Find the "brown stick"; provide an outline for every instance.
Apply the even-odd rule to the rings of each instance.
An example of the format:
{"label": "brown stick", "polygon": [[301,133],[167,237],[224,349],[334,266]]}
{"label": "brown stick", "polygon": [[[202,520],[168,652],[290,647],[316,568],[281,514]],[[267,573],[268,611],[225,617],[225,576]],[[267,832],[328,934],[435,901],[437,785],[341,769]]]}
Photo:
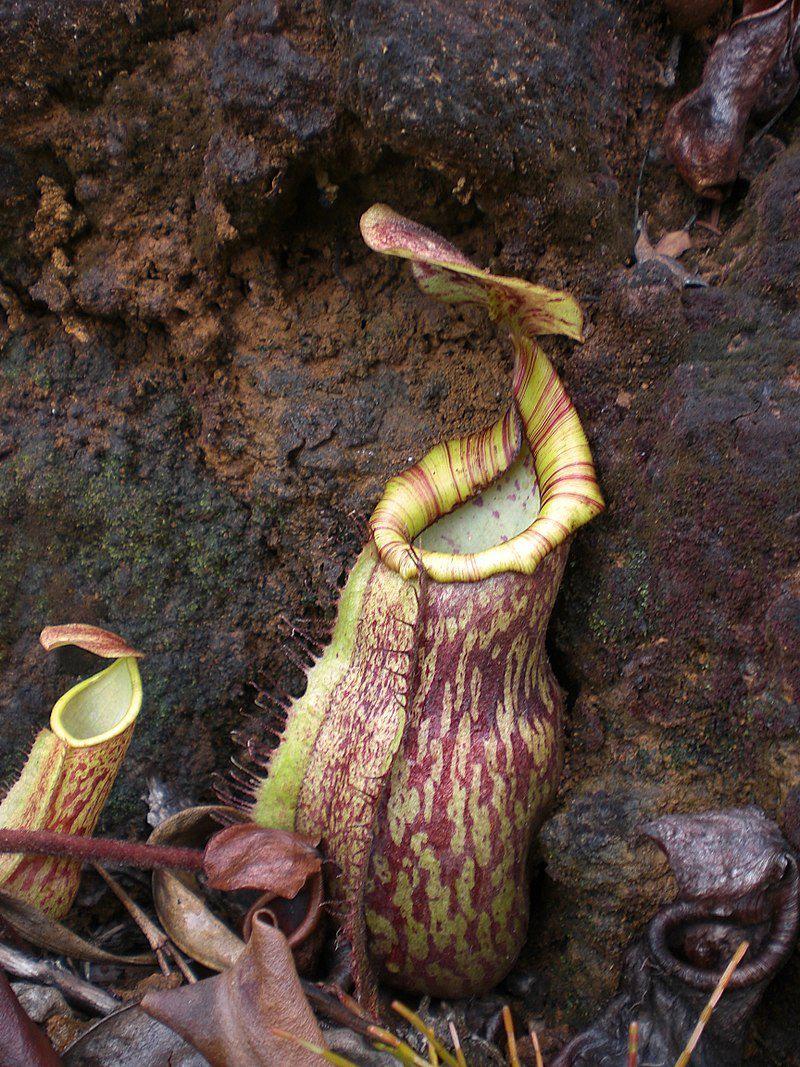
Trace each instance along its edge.
{"label": "brown stick", "polygon": [[301,979],[302,988],[312,1007],[332,1021],[341,1025],[364,1037],[371,1037],[370,1024],[343,1004],[337,997],[321,988],[315,983]]}
{"label": "brown stick", "polygon": [[145,870],[171,868],[193,871],[202,870],[204,851],[195,848],[163,846],[112,839],[94,838],[36,830],[14,829],[0,829],[0,853],[28,853],[66,857],[84,863],[95,863],[105,866],[120,866],[140,868]]}
{"label": "brown stick", "polygon": [[35,959],[18,950],[0,942],[0,969],[15,977],[54,987],[60,990],[66,999],[80,1008],[94,1014],[106,1015],[122,1007],[121,1002],[103,990],[48,961]]}
{"label": "brown stick", "polygon": [[167,957],[172,958],[176,965],[190,984],[198,981],[185,959],[163,931],[130,896],[115,878],[100,865],[94,864],[95,871],[103,878],[126,909],[147,940],[154,952],[162,972],[167,976],[172,973]]}

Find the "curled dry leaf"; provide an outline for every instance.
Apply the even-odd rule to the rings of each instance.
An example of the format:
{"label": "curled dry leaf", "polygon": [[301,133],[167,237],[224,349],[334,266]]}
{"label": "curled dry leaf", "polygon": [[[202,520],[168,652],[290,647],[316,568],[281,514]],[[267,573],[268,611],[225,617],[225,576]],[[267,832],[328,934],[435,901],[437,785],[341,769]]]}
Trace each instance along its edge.
{"label": "curled dry leaf", "polygon": [[0,973],[0,1067],[59,1067],[61,1062],[44,1033],[25,1013],[4,974]]}
{"label": "curled dry leaf", "polygon": [[682,230],[670,231],[660,238],[655,248],[656,253],[677,259],[692,247],[692,240],[691,236],[687,230],[683,229]]}
{"label": "curled dry leaf", "polygon": [[676,257],[691,247],[691,239],[685,231],[674,231],[665,235],[655,247],[651,242],[647,227],[647,217],[645,213],[639,221],[639,228],[634,253],[637,263],[657,262],[663,265],[669,272],[674,284],[679,288],[690,286],[705,286],[706,282],[697,275],[691,273],[679,263]]}
{"label": "curled dry leaf", "polygon": [[[754,105],[753,114],[761,118],[769,118],[786,108],[794,98],[800,85],[800,71],[797,64],[800,59],[800,2],[793,0],[789,5],[787,24],[787,40],[776,63],[767,74]],[[752,15],[773,10],[773,5],[763,0],[747,0],[744,7],[744,15]]]}
{"label": "curled dry leaf", "polygon": [[56,920],[52,919],[35,907],[6,893],[0,892],[0,917],[25,940],[38,947],[68,958],[126,965],[150,965],[154,959],[152,953],[129,956],[124,956],[109,952],[83,938]]}
{"label": "curled dry leaf", "polygon": [[[251,906],[242,925],[243,937],[250,940],[254,918],[258,915],[269,920],[286,937],[299,973],[305,977],[312,973],[324,943],[325,933],[323,918],[324,887],[321,856],[316,849],[317,839],[286,831],[266,830],[249,823],[243,826],[228,828],[213,838],[206,850],[205,867],[208,881],[217,888],[242,889],[266,889]],[[214,882],[213,865],[220,866],[220,882]]]}
{"label": "curled dry leaf", "polygon": [[[263,909],[299,953],[298,963],[304,973],[312,964],[321,939],[320,919],[323,892],[320,856],[313,839],[289,832],[262,828],[245,821],[236,809],[217,806],[189,808],[163,821],[150,837],[151,844],[205,846],[204,871],[209,887],[223,891],[254,890],[261,894],[251,907],[244,922],[245,937],[249,935],[253,912]],[[197,878],[189,872],[160,870],[153,875],[153,895],[158,916],[167,934],[184,953],[210,969],[220,971],[234,964],[245,944],[208,906]],[[219,824],[226,819],[239,821],[219,831]]]}
{"label": "curled dry leaf", "polygon": [[243,937],[249,938],[254,917],[258,914],[264,915],[284,934],[292,950],[299,973],[304,976],[312,973],[324,941],[323,909],[324,889],[321,870],[312,875],[298,893],[291,899],[272,893],[263,894],[250,908],[243,922]]}
{"label": "curled dry leaf", "polygon": [[259,915],[253,921],[252,934],[246,948],[233,967],[221,974],[179,989],[147,994],[141,1004],[142,1009],[190,1041],[214,1067],[282,1067],[290,1062],[294,1067],[318,1067],[321,1058],[315,1053],[307,1052],[286,1039],[275,1035],[272,1030],[280,1029],[316,1046],[326,1048],[325,1041],[301,987],[288,943],[281,933]]}
{"label": "curled dry leaf", "polygon": [[[205,901],[197,877],[187,872],[158,870],[153,872],[153,897],[157,914],[163,928],[175,945],[188,956],[212,970],[221,971],[233,965],[244,948],[244,942],[210,910]],[[218,828],[222,818],[243,819],[235,809],[212,805],[186,809],[166,819],[154,831],[149,840],[153,844],[202,846]]]}
{"label": "curled dry leaf", "polygon": [[289,898],[294,898],[309,878],[321,870],[321,857],[316,848],[318,840],[287,831],[257,826],[251,823],[228,826],[214,835],[206,846],[204,858],[204,869],[209,884],[214,888],[222,890],[257,889]]}
{"label": "curled dry leaf", "polygon": [[200,1053],[173,1030],[150,1017],[137,1006],[130,1006],[122,1009],[103,1019],[82,1034],[64,1053],[63,1059],[65,1067],[174,1067],[208,1067],[207,1061]]}
{"label": "curled dry leaf", "polygon": [[93,653],[98,656],[111,659],[127,657],[141,658],[144,654],[134,649],[123,639],[114,633],[92,625],[84,624],[66,624],[46,627],[40,633],[40,644],[48,652],[60,647],[71,645]]}
{"label": "curled dry leaf", "polygon": [[744,145],[746,126],[752,113],[774,114],[794,97],[799,83],[796,59],[799,42],[800,0],[783,0],[770,4],[760,0],[747,0],[742,17],[717,39],[706,63],[701,85],[672,108],[665,123],[664,139],[667,153],[681,175],[698,194],[719,199],[723,194],[721,188],[736,179]]}
{"label": "curled dry leaf", "polygon": [[658,818],[641,828],[667,855],[682,896],[691,899],[734,899],[764,892],[764,887],[779,883],[789,866],[786,843],[778,827],[756,806],[687,815],[671,815]]}
{"label": "curled dry leaf", "polygon": [[662,907],[627,953],[620,990],[597,1022],[567,1045],[554,1060],[552,1067],[597,1067],[598,1063],[619,1064],[627,1063],[628,1027],[634,1020],[639,1025],[639,1063],[687,1065],[702,1031],[703,1036],[698,1062],[719,1067],[741,1067],[749,1022],[769,983],[795,951],[800,923],[800,877],[796,858],[775,824],[759,809],[754,807],[661,817],[642,828],[666,853],[679,889],[678,900]]}

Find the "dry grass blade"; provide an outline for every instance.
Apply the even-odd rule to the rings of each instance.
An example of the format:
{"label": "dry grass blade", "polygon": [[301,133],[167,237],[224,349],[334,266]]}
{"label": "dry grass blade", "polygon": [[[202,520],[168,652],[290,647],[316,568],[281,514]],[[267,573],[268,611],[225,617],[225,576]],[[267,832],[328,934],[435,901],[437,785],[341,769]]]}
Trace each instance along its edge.
{"label": "dry grass blade", "polygon": [[538,1038],[536,1031],[531,1027],[529,1031],[534,1050],[536,1063],[536,1067],[544,1067],[544,1063]]}
{"label": "dry grass blade", "polygon": [[[373,1047],[377,1052],[385,1053],[405,1065],[414,1065],[414,1060],[409,1059],[406,1055],[399,1050],[391,1046],[384,1043],[376,1042]],[[419,1061],[425,1064],[425,1067],[429,1067],[426,1061]]]}
{"label": "dry grass blade", "polygon": [[458,1067],[468,1067],[461,1045],[459,1036],[456,1028],[453,1022],[451,1020],[449,1027],[457,1061]]}
{"label": "dry grass blade", "polygon": [[371,1026],[370,1031],[370,1036],[380,1050],[388,1052],[401,1062],[412,1067],[430,1067],[430,1062],[421,1058],[412,1048],[389,1031],[377,1026]]}
{"label": "dry grass blade", "polygon": [[743,941],[737,949],[721,977],[708,1002],[701,1013],[699,1020],[683,1052],[675,1063],[675,1067],[688,1067],[691,1057],[714,1010],[722,996],[732,976],[750,946],[747,941]]}
{"label": "dry grass blade", "polygon": [[433,1029],[425,1024],[418,1015],[399,1001],[394,1001],[391,1008],[428,1040],[429,1050],[429,1056],[431,1064],[438,1064],[440,1058],[448,1067],[460,1067],[459,1060],[448,1051],[437,1037]]}
{"label": "dry grass blade", "polygon": [[638,1057],[639,1045],[639,1023],[635,1021],[630,1023],[629,1032],[628,1055],[628,1067],[638,1067],[639,1055]]}
{"label": "dry grass blade", "polygon": [[314,1044],[287,1031],[274,1027],[269,1029],[273,1035],[282,1039],[289,1041],[310,1052],[317,1054],[327,1062],[332,1064],[336,1067],[358,1067],[353,1062],[342,1056]]}
{"label": "dry grass blade", "polygon": [[378,1051],[386,1053],[394,1058],[405,1067],[429,1067],[429,1061],[423,1059],[407,1046],[402,1044],[396,1045],[389,1045],[382,1043],[376,1043],[374,1047]]}
{"label": "dry grass blade", "polygon": [[503,1009],[502,1015],[508,1044],[508,1054],[510,1067],[521,1067],[519,1059],[514,1031],[513,1021],[510,1009],[507,1004]]}

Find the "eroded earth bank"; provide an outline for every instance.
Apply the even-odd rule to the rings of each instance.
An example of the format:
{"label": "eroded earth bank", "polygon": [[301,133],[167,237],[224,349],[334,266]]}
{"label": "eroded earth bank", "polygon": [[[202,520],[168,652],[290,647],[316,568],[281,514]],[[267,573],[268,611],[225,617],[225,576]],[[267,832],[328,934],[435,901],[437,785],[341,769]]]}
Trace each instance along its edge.
{"label": "eroded earth bank", "polygon": [[[104,828],[143,833],[147,779],[155,774],[192,799],[212,796],[212,773],[225,767],[232,728],[255,722],[257,690],[279,685],[296,692],[302,677],[281,652],[286,617],[324,628],[383,483],[441,438],[485,425],[504,408],[511,353],[476,313],[453,316],[424,299],[399,265],[370,254],[357,235],[359,213],[378,200],[441,231],[483,265],[574,291],[589,315],[586,343],[549,347],[585,423],[609,509],[577,537],[550,631],[551,658],[569,698],[567,765],[557,811],[544,830],[530,950],[511,983],[548,1028],[579,1026],[614,992],[622,951],[635,929],[675,892],[664,861],[636,826],[653,814],[757,802],[800,847],[800,440],[800,112],[796,103],[771,132],[773,142],[723,206],[719,236],[707,231],[684,261],[709,284],[680,288],[660,263],[632,264],[635,189],[654,233],[681,227],[698,206],[656,147],[667,107],[697,79],[709,37],[685,38],[676,80],[670,72],[672,33],[658,2],[493,0],[208,0],[19,0],[0,8],[0,662],[1,770],[10,776],[54,700],[86,666],[74,656],[43,657],[36,640],[43,624],[79,619],[115,629],[144,650],[145,708]],[[771,990],[751,1043],[752,1063],[793,1063],[800,970],[795,958]]]}

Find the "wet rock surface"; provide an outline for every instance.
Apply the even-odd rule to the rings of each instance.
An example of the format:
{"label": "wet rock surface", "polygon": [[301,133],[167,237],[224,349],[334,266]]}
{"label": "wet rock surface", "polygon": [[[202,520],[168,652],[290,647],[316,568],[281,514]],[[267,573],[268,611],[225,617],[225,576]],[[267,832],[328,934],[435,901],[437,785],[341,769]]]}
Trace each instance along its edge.
{"label": "wet rock surface", "polygon": [[[361,0],[139,4],[10,4],[0,14],[3,114],[0,126],[0,700],[2,769],[9,775],[58,694],[91,666],[68,655],[43,656],[35,642],[42,625],[77,619],[109,627],[144,649],[145,705],[124,771],[107,813],[106,829],[144,833],[146,776],[155,771],[198,799],[210,796],[210,774],[225,767],[231,729],[251,720],[256,687],[300,687],[302,677],[281,651],[283,613],[323,629],[382,482],[443,436],[484,425],[504,406],[510,354],[479,319],[428,304],[399,266],[370,255],[357,237],[358,214],[379,199],[447,234],[485,266],[573,289],[590,315],[586,344],[550,348],[588,429],[609,509],[577,537],[551,630],[551,658],[570,699],[567,763],[559,806],[544,834],[530,947],[512,983],[517,1001],[551,1033],[586,1022],[615,989],[627,941],[676,890],[662,858],[636,828],[659,814],[757,802],[793,836],[798,806],[800,423],[800,256],[796,223],[800,162],[796,107],[771,131],[782,145],[722,212],[722,239],[701,235],[686,261],[712,284],[680,291],[660,274],[629,265],[639,164],[673,97],[660,82],[672,35],[657,3],[450,3]],[[759,1010],[751,1062],[793,1062],[791,1001],[800,986],[791,962]],[[694,205],[672,173],[654,162],[640,187],[653,234],[684,224]]]}

